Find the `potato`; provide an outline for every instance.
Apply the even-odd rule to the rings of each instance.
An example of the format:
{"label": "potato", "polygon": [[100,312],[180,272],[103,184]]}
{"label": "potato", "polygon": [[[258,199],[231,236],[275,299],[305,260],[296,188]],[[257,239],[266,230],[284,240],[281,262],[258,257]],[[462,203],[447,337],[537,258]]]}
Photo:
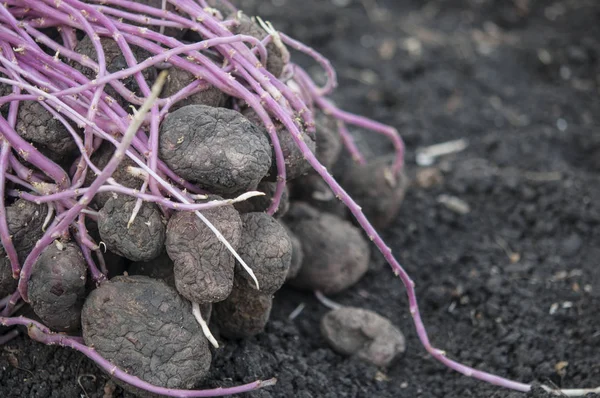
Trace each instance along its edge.
{"label": "potato", "polygon": [[128,223],[133,212],[136,202],[135,198],[123,195],[117,195],[110,198],[99,212],[98,221],[98,227],[100,235],[107,248],[117,254],[134,261],[147,261],[159,256],[163,250],[166,237],[166,226],[159,209],[154,203],[144,201],[133,223],[128,228]]}
{"label": "potato", "polygon": [[[207,375],[212,359],[207,340],[193,316],[190,303],[182,299],[175,290],[162,281],[143,276],[118,276],[103,284],[88,296],[83,307],[82,318],[83,337],[86,345],[93,347],[101,355],[128,373],[157,386],[178,389],[191,389]],[[140,392],[125,384],[126,389],[135,393]]]}
{"label": "potato", "polygon": [[269,319],[272,306],[272,296],[253,289],[244,281],[237,276],[231,293],[227,299],[213,305],[213,320],[218,327],[221,335],[230,339],[241,339],[251,337],[263,332],[266,325]]}
{"label": "potato", "polygon": [[271,167],[271,149],[267,140],[260,130],[239,113],[229,109],[212,107],[201,105],[187,105],[168,115],[161,125],[159,155],[172,170],[182,177],[197,184],[215,194],[227,195],[255,189]]}
{"label": "potato", "polygon": [[290,285],[304,289],[319,290],[326,294],[338,293],[355,284],[368,270],[370,255],[369,245],[360,231],[350,223],[334,215],[321,212],[304,203],[296,202],[291,205],[290,210],[286,218],[287,224],[301,242],[304,254],[301,268],[296,277],[290,281]]}
{"label": "potato", "polygon": [[385,367],[390,365],[394,359],[404,352],[406,347],[404,335],[387,319],[371,311],[359,308],[347,307],[342,307],[327,313],[321,320],[321,332],[323,336],[333,349],[341,354],[349,356],[353,355],[376,366]]}
{"label": "potato", "polygon": [[[238,254],[253,271],[259,283],[260,292],[267,295],[275,293],[284,283],[289,270],[292,256],[292,243],[285,229],[277,220],[265,213],[248,213],[241,216],[243,224],[241,239],[238,249]],[[255,284],[249,274],[236,262],[236,274],[240,281],[245,280],[249,287],[255,289]]]}
{"label": "potato", "polygon": [[28,282],[28,293],[31,305],[34,311],[46,325],[55,331],[61,332],[76,331],[80,328],[81,310],[86,294],[87,267],[80,249],[76,244],[70,242],[63,244],[52,244],[45,249],[34,264],[30,280]]}
{"label": "potato", "polygon": [[[175,284],[179,293],[192,302],[202,303],[217,302],[226,299],[232,290],[235,265],[235,259],[225,246],[203,222],[192,212],[178,212],[173,215],[167,224],[166,250],[174,265]],[[242,229],[242,223],[239,213],[230,205],[226,205],[201,212],[221,233],[234,249],[238,247],[241,239]],[[220,199],[215,196],[210,196],[209,200]]]}
{"label": "potato", "polygon": [[395,219],[399,211],[405,195],[407,187],[407,177],[402,173],[394,177],[389,170],[394,158],[392,156],[378,158],[363,166],[359,165],[355,165],[343,177],[342,184],[347,193],[353,198],[362,209],[365,215],[375,228],[382,229],[386,227]]}

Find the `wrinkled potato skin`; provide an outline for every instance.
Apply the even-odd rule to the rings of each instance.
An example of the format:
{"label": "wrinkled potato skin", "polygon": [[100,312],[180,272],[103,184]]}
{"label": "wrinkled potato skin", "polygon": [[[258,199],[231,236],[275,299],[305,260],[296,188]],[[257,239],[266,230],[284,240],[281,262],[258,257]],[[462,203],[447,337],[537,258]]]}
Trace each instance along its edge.
{"label": "wrinkled potato skin", "polygon": [[6,254],[3,248],[4,247],[0,247],[0,299],[12,293],[16,290],[18,282],[17,280],[13,278],[11,265],[9,260],[6,256]]}
{"label": "wrinkled potato skin", "polygon": [[[285,163],[286,171],[286,180],[289,181],[307,173],[312,169],[310,164],[304,157],[301,151],[284,125],[274,120],[275,128],[282,151]],[[260,126],[264,134],[270,141],[270,137],[263,123],[254,110],[250,108],[243,109],[241,113],[256,125]],[[277,166],[274,148],[272,151],[272,162],[271,167],[265,179],[267,181],[273,182],[277,180]],[[312,153],[316,152],[316,143],[305,131],[301,131],[302,140],[306,143]]]}
{"label": "wrinkled potato skin", "polygon": [[243,281],[236,277],[233,289],[229,297],[225,301],[213,304],[213,320],[218,327],[221,335],[229,339],[241,339],[251,337],[263,332],[266,325],[269,319],[272,306],[272,296],[262,293],[251,288]]}
{"label": "wrinkled potato skin", "polygon": [[288,226],[282,223],[282,225],[286,230],[291,241],[292,247],[292,255],[289,269],[286,277],[286,281],[288,281],[296,276],[301,269],[304,256],[302,244],[298,238],[291,230]]}
{"label": "wrinkled potato skin", "polygon": [[397,356],[404,352],[406,347],[404,335],[387,319],[371,311],[363,309],[350,307],[343,307],[329,312],[322,318],[320,326],[322,335],[334,350],[344,355],[355,355],[359,358],[380,367],[388,367]]}
{"label": "wrinkled potato skin", "polygon": [[[191,305],[180,297],[175,290],[162,281],[142,276],[119,276],[103,284],[89,295],[83,307],[82,318],[83,337],[86,345],[93,347],[99,354],[125,371],[149,383],[168,388],[189,389],[193,387],[207,375],[211,362],[211,354],[206,340],[192,314]],[[140,392],[123,383],[118,383],[135,394]]]}
{"label": "wrinkled potato skin", "polygon": [[34,143],[34,145],[39,148],[44,147],[59,156],[68,156],[78,149],[75,142],[65,126],[48,111],[37,101],[22,101],[19,106],[17,121],[15,131],[26,140]]}
{"label": "wrinkled potato skin", "polygon": [[302,266],[296,277],[289,281],[291,285],[302,289],[319,290],[326,294],[333,294],[338,293],[353,285],[365,274],[368,269],[370,254],[369,246],[359,230],[350,223],[334,215],[321,212],[305,204],[297,202],[292,205],[287,219],[288,225],[302,243],[304,256]]}
{"label": "wrinkled potato skin", "polygon": [[19,199],[11,205],[6,208],[6,216],[9,231],[11,235],[13,244],[17,252],[20,263],[22,264],[37,242],[43,235],[42,227],[47,214],[48,208],[46,205],[38,205],[23,199]]}
{"label": "wrinkled potato skin", "polygon": [[[174,261],[174,273],[176,286],[179,293],[192,302],[204,303],[221,301],[227,298],[232,290],[235,265],[235,260],[233,256],[206,225],[192,212],[177,212],[170,219],[167,228],[166,249],[169,256]],[[239,214],[231,205],[205,210],[201,212],[221,233],[234,249],[238,247],[241,239],[242,229],[242,222]],[[214,196],[208,199],[212,200],[221,198]]]}
{"label": "wrinkled potato skin", "polygon": [[[221,107],[225,105],[228,96],[214,86],[210,86],[202,91],[191,95],[182,99],[171,106],[169,111],[173,112],[187,105],[204,105],[212,107]],[[170,68],[161,96],[161,98],[165,98],[170,97],[196,80],[194,76],[190,72],[177,68]]]}
{"label": "wrinkled potato skin", "polygon": [[100,235],[107,248],[119,255],[134,261],[148,261],[159,256],[163,249],[166,236],[166,227],[159,209],[154,203],[144,201],[134,221],[128,229],[127,224],[133,212],[137,199],[123,195],[118,195],[109,199],[99,213],[98,222],[98,227]]}
{"label": "wrinkled potato skin", "polygon": [[267,139],[258,128],[236,111],[224,108],[215,108],[202,105],[188,105],[168,115],[161,125],[159,150],[161,159],[176,173],[185,179],[193,182],[215,194],[228,195],[255,189],[271,167],[271,150]]}
{"label": "wrinkled potato skin", "polygon": [[[112,175],[112,178],[117,182],[125,187],[135,189],[140,189],[143,183],[141,179],[128,172],[128,167],[139,167],[126,155],[121,161]],[[91,159],[92,162],[98,169],[103,170],[111,159],[116,149],[111,143],[105,142],[92,154]],[[93,203],[102,208],[110,198],[114,196],[112,192],[98,192],[93,199]],[[85,185],[87,186],[91,185],[97,176],[95,174],[92,170],[88,170],[86,176]]]}
{"label": "wrinkled potato skin", "polygon": [[[248,35],[256,38],[262,40],[268,35],[258,24],[245,14],[236,12],[227,18],[239,21],[239,25],[231,27],[232,34],[239,34]],[[266,67],[267,71],[277,78],[281,77],[285,66],[284,57],[284,52],[287,56],[287,49],[283,50],[272,41],[266,46],[267,54],[267,62]]]}
{"label": "wrinkled potato skin", "polygon": [[28,283],[28,287],[30,303],[35,312],[46,325],[55,331],[66,332],[80,329],[81,309],[85,299],[87,268],[86,263],[78,246],[73,243],[66,243],[63,250],[58,249],[56,245],[52,244],[43,251],[34,265],[31,277]]}
{"label": "wrinkled potato skin", "polygon": [[389,156],[377,158],[364,166],[356,165],[350,169],[348,173],[344,175],[342,184],[347,192],[357,203],[362,209],[366,217],[376,229],[383,229],[396,219],[405,195],[408,184],[407,178],[402,171],[390,181],[386,176],[391,174],[385,169],[390,167],[394,158]]}
{"label": "wrinkled potato skin", "polygon": [[[264,294],[272,294],[279,290],[284,283],[289,270],[292,256],[292,243],[285,229],[277,220],[265,213],[248,213],[241,216],[243,227],[241,241],[238,250],[240,256],[253,271],[259,283],[260,291]],[[256,289],[255,283],[247,272],[236,261],[236,274],[240,281],[245,280],[249,288]]]}

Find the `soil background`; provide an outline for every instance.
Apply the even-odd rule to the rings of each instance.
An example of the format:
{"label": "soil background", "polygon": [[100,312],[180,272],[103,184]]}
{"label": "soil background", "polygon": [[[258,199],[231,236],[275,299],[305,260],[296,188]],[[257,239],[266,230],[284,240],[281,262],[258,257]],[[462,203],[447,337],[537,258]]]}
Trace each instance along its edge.
{"label": "soil background", "polygon": [[[430,188],[412,183],[398,218],[384,233],[387,242],[414,279],[426,328],[434,345],[447,351],[449,356],[477,368],[525,382],[534,381],[564,387],[600,386],[600,90],[600,5],[597,1],[475,0],[418,1],[398,0],[241,0],[249,15],[259,14],[285,32],[324,53],[338,71],[340,86],[333,98],[345,109],[397,126],[407,144],[407,172],[414,182],[423,169],[415,164],[417,148],[464,137],[469,142],[466,150],[440,159],[432,166],[443,178]],[[247,395],[254,397],[544,397],[537,389],[527,395],[506,391],[449,371],[429,357],[416,339],[403,286],[376,254],[369,274],[350,290],[331,298],[343,304],[369,308],[387,317],[407,334],[407,352],[391,368],[381,369],[332,353],[319,333],[319,320],[328,311],[309,294],[286,288],[277,293],[271,320],[265,333],[243,342],[227,342],[215,357],[209,386],[226,385],[277,376],[277,386]],[[47,347],[22,337],[0,348],[0,397],[128,397],[82,355],[65,348]],[[362,148],[376,155],[391,148],[374,134],[356,134]],[[438,201],[441,194],[456,197],[470,206],[467,214],[456,213]],[[295,320],[288,320],[289,314],[303,302],[306,308]],[[320,70],[295,53],[294,58],[314,72]]]}

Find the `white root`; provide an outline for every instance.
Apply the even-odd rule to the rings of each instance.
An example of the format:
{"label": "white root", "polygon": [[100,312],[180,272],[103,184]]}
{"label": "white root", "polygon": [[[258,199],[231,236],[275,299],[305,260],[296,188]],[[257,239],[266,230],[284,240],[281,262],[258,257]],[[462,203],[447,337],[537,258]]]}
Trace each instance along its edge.
{"label": "white root", "polygon": [[335,310],[343,307],[344,306],[330,299],[324,295],[321,291],[315,290],[314,293],[316,298],[326,307],[332,310]]}
{"label": "white root", "polygon": [[42,231],[45,232],[48,225],[49,225],[53,218],[55,209],[54,205],[50,202],[48,204],[48,212],[42,226]]}
{"label": "white root", "polygon": [[192,312],[197,321],[201,327],[203,333],[209,341],[215,348],[219,348],[218,343],[212,334],[201,314],[199,303],[193,301],[192,306]]}
{"label": "white root", "polygon": [[585,396],[589,394],[600,394],[600,387],[593,388],[587,389],[560,389],[554,388],[544,385],[540,386],[546,391],[552,394],[557,396],[570,397],[578,397]]}

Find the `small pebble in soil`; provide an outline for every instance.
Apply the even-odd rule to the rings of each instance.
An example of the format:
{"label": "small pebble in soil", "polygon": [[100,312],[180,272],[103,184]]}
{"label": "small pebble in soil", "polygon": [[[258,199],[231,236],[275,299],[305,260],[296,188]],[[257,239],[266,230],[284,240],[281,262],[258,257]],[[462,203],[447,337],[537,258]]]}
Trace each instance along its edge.
{"label": "small pebble in soil", "polygon": [[321,333],[333,349],[340,354],[357,357],[365,361],[381,367],[389,366],[406,348],[404,334],[387,319],[369,310],[351,307],[342,307],[331,311],[324,316],[321,321]]}

